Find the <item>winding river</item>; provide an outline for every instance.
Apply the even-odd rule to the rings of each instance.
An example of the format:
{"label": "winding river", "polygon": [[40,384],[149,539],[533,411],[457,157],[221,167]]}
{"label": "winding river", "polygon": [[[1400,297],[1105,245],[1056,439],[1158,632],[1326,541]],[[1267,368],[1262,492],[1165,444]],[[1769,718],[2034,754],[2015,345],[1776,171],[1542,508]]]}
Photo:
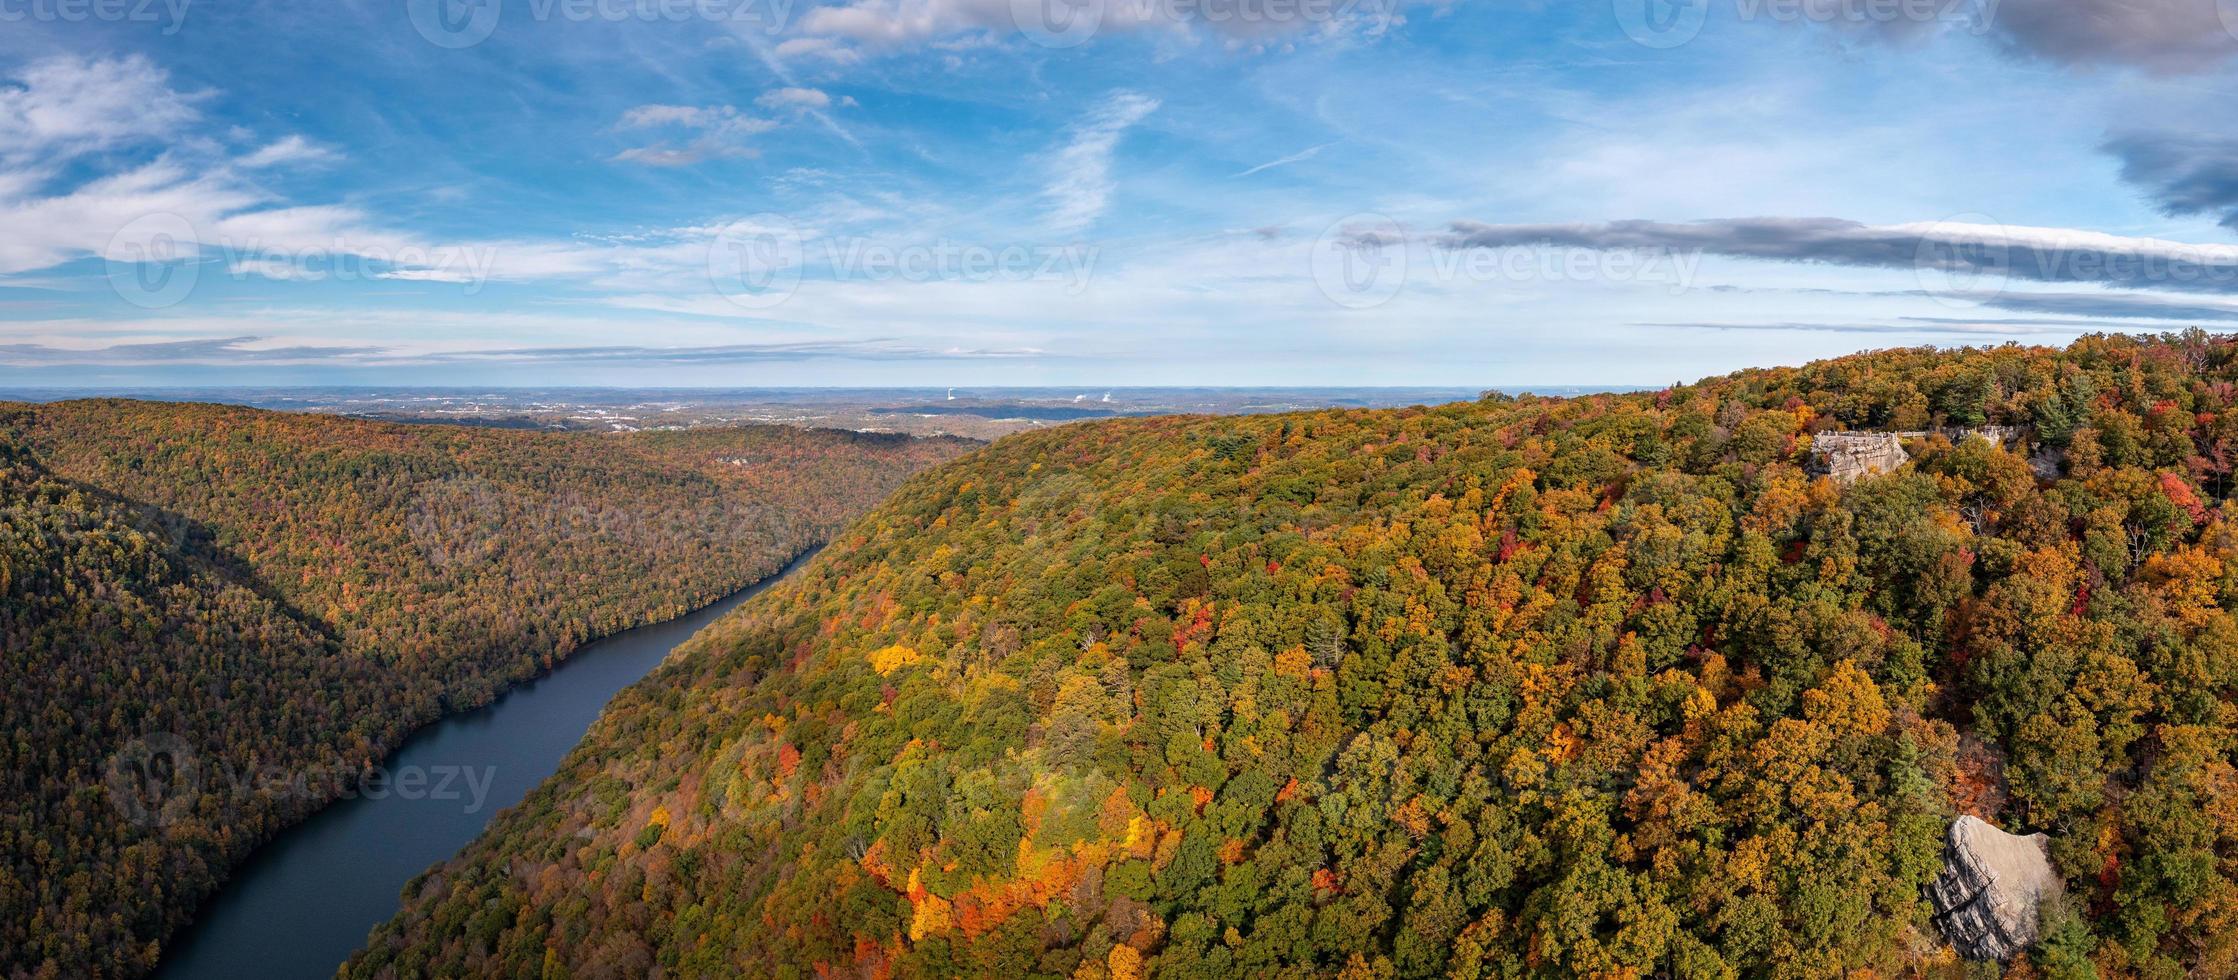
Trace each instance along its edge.
{"label": "winding river", "polygon": [[401,891],[414,876],[463,849],[501,809],[514,805],[555,770],[617,692],[647,674],[694,633],[809,560],[805,554],[775,576],[677,619],[638,628],[587,644],[542,677],[523,683],[481,708],[434,722],[411,736],[384,764],[391,784],[337,802],[287,830],[256,852],[174,938],[155,975],[162,980],[238,980],[242,978],[328,978],[365,940],[370,930],[399,911]]}

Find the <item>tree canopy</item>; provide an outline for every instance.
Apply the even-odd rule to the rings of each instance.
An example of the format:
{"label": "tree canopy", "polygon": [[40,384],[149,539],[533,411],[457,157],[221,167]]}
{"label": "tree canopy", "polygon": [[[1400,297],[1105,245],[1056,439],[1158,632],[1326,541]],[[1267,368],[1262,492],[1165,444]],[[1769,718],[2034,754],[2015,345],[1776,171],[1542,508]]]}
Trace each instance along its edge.
{"label": "tree canopy", "polygon": [[[674,975],[1720,977],[1968,976],[1933,931],[1923,894],[1954,813],[2050,835],[2074,905],[2010,975],[2183,977],[2238,975],[2238,536],[2229,471],[2238,425],[2238,345],[2199,335],[2085,338],[2067,349],[1893,350],[1633,395],[1498,398],[1437,408],[1097,421],[1015,436],[915,478],[791,579],[730,615],[618,700],[553,778],[461,855],[423,876],[344,973],[361,977]],[[1930,435],[1898,470],[1845,485],[1808,471],[1818,432],[2024,424],[2046,478],[2019,447]]]}

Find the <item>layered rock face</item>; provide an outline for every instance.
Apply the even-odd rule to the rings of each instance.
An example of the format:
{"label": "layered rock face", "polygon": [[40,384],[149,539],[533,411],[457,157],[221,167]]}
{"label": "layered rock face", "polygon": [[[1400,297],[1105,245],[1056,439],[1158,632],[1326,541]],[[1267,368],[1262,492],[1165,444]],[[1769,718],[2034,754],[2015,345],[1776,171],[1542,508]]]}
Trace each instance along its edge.
{"label": "layered rock face", "polygon": [[1910,459],[1898,434],[1883,432],[1825,432],[1814,436],[1811,447],[1818,470],[1841,482],[1849,482],[1870,475],[1892,471]]}
{"label": "layered rock face", "polygon": [[[1955,443],[1967,439],[1980,438],[2002,447],[2025,450],[2032,430],[2023,426],[1984,426],[1973,428],[1953,427],[1919,431],[1832,431],[1819,433],[1812,438],[1813,470],[1845,483],[1864,477],[1892,471],[1910,459],[1902,440],[1941,435]],[[2057,477],[2056,462],[2048,476],[2040,465],[2032,463],[2039,475],[2050,480]]]}
{"label": "layered rock face", "polygon": [[2048,858],[2046,835],[2019,836],[2008,834],[1973,816],[1962,816],[1953,822],[1946,837],[1945,869],[1928,888],[1936,925],[1961,956],[1973,960],[2008,960],[2034,942],[2038,935],[2040,907],[2061,897],[2064,889]]}

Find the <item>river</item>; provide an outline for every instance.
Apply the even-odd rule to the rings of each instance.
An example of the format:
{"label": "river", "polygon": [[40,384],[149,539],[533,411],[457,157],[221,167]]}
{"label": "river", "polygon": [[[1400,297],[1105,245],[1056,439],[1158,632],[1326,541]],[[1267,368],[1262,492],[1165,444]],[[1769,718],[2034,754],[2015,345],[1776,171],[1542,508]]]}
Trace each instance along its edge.
{"label": "river", "polygon": [[435,722],[415,733],[383,764],[394,785],[337,802],[285,831],[256,852],[172,940],[155,974],[159,980],[238,980],[242,978],[328,978],[365,940],[370,930],[399,911],[401,891],[414,876],[457,853],[481,833],[498,811],[518,803],[557,768],[614,695],[658,666],[675,646],[808,560],[804,555],[777,575],[680,618],[627,631],[585,645],[547,674],[516,686],[488,705]]}

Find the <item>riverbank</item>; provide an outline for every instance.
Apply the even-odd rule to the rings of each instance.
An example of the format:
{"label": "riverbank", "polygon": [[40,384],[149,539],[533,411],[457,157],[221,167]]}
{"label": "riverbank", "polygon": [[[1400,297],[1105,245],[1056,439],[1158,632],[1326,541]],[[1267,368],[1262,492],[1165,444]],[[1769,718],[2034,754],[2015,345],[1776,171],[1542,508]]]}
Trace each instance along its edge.
{"label": "riverbank", "polygon": [[625,631],[584,645],[543,675],[523,682],[485,705],[434,721],[407,738],[382,764],[379,785],[366,785],[283,832],[255,852],[171,942],[155,976],[168,980],[241,977],[328,977],[363,942],[368,931],[397,912],[403,888],[418,874],[467,845],[498,814],[552,774],[615,694],[660,665],[677,645],[814,558],[811,548],[775,574],[682,617]]}

